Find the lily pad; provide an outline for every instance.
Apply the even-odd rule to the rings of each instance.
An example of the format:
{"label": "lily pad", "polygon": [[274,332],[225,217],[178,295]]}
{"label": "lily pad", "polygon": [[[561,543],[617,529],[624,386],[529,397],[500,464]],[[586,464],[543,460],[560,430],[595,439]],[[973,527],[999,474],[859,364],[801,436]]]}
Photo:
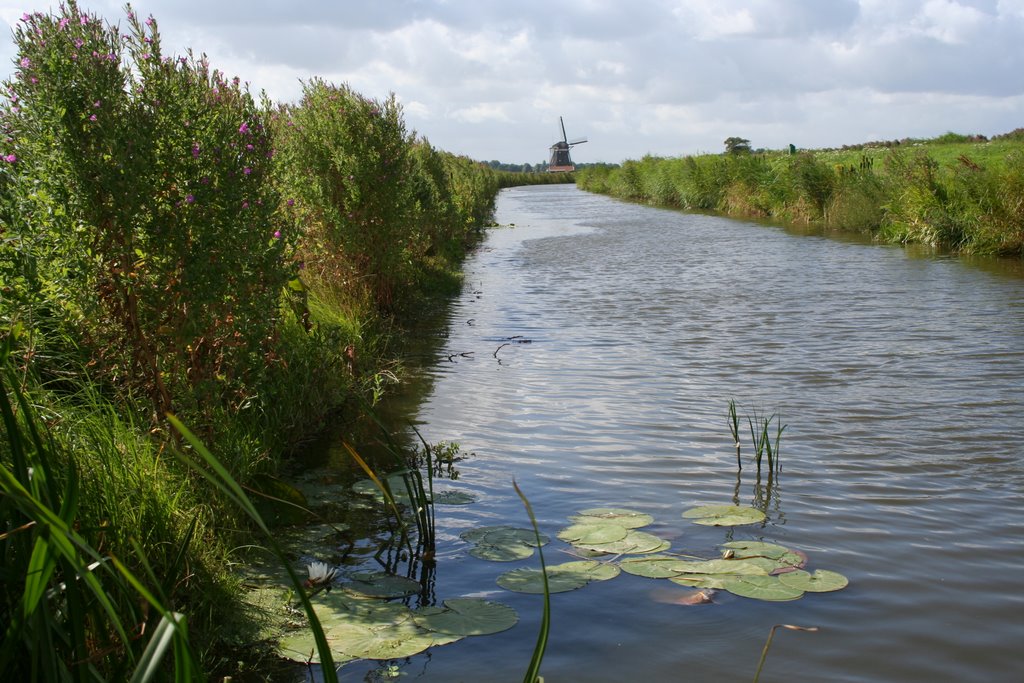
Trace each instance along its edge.
{"label": "lily pad", "polygon": [[503,545],[489,545],[481,544],[469,550],[469,554],[480,559],[501,562],[511,562],[529,558],[534,554],[535,548],[523,543],[516,542]]}
{"label": "lily pad", "polygon": [[562,540],[575,544],[599,544],[615,542],[624,539],[628,532],[627,528],[613,524],[578,523],[565,528],[558,532],[557,537]]}
{"label": "lily pad", "polygon": [[706,589],[724,589],[727,581],[737,575],[717,574],[682,574],[673,577],[669,577],[669,581],[687,587]]}
{"label": "lily pad", "polygon": [[[505,525],[499,525],[497,526],[488,526],[478,527],[464,531],[460,534],[460,538],[471,543],[476,543],[489,533],[500,530],[513,530],[516,528]],[[523,529],[519,531],[525,532],[529,530]]]}
{"label": "lily pad", "polygon": [[[475,543],[476,547],[470,550],[470,554],[481,559],[496,561],[514,561],[528,558],[532,556],[537,540],[535,532],[531,530],[515,528],[506,526],[476,528],[465,532],[460,536],[465,540]],[[546,544],[549,539],[542,535],[541,542]]]}
{"label": "lily pad", "polygon": [[712,526],[733,526],[757,523],[763,521],[767,516],[758,509],[729,505],[709,505],[693,508],[684,512],[682,517],[690,519],[697,524]]}
{"label": "lily pad", "polygon": [[342,587],[347,593],[370,598],[396,598],[412,595],[420,591],[422,587],[419,582],[409,578],[380,572],[354,574],[351,581]]}
{"label": "lily pad", "polygon": [[720,560],[694,561],[677,561],[673,567],[680,575],[686,573],[693,574],[762,575],[768,575],[769,571],[756,563],[745,560]]}
{"label": "lily pad", "polygon": [[554,567],[555,571],[561,573],[571,573],[585,576],[591,581],[603,581],[612,579],[619,575],[621,570],[618,565],[591,560],[579,560],[563,563]]}
{"label": "lily pad", "polygon": [[577,514],[570,517],[571,521],[584,524],[599,523],[609,523],[629,529],[638,528],[652,524],[654,519],[651,515],[627,509],[601,507],[582,510]]}
{"label": "lily pad", "polygon": [[771,543],[756,541],[734,541],[722,544],[722,547],[732,551],[734,557],[738,558],[765,557],[773,559],[778,559],[790,552],[790,549],[780,545]]}
{"label": "lily pad", "polygon": [[446,505],[464,505],[473,503],[477,500],[475,496],[467,492],[452,490],[435,492],[434,497],[434,503]]}
{"label": "lily pad", "polygon": [[[390,658],[394,652],[415,654],[430,646],[451,642],[448,635],[428,632],[418,628],[412,620],[412,612],[404,605],[362,598],[358,599],[338,592],[318,595],[313,604],[336,664],[358,658]],[[282,655],[295,661],[319,662],[312,630],[307,627],[290,632],[279,641],[278,649]]]}
{"label": "lily pad", "polygon": [[[395,501],[399,503],[410,504],[410,498],[407,486],[401,474],[397,473],[388,476],[385,480]],[[376,483],[369,479],[363,479],[356,482],[352,485],[352,490],[357,493],[370,496],[380,501],[384,501],[384,495]]]}
{"label": "lily pad", "polygon": [[573,543],[577,547],[609,554],[645,554],[662,552],[670,547],[669,542],[651,534],[630,529],[623,539],[608,543]]}
{"label": "lily pad", "polygon": [[445,609],[424,608],[414,613],[414,619],[417,625],[428,630],[451,635],[468,636],[493,634],[512,628],[518,621],[518,615],[514,609],[501,603],[473,598],[455,598],[444,601]]}
{"label": "lily pad", "polygon": [[[316,643],[311,631],[307,627],[293,631],[278,640],[278,650],[279,654],[289,660],[301,663],[309,662],[319,664],[320,658],[316,648]],[[357,659],[357,657],[342,652],[331,646],[331,655],[336,665]]]}
{"label": "lily pad", "polygon": [[628,558],[622,560],[619,565],[623,572],[643,577],[659,579],[677,576],[681,573],[672,566],[681,562],[678,558],[665,555],[653,555],[644,557]]}
{"label": "lily pad", "polygon": [[772,576],[733,576],[724,582],[724,589],[739,596],[768,601],[787,601],[799,599],[804,594],[803,590],[790,587],[782,583],[780,577]]}
{"label": "lily pad", "polygon": [[793,589],[797,589],[809,592],[830,592],[845,588],[848,584],[848,579],[841,574],[832,571],[819,569],[812,574],[802,570],[797,570],[779,575],[779,579],[782,584]]}
{"label": "lily pad", "polygon": [[333,649],[337,648],[345,654],[362,659],[387,660],[409,657],[424,651],[432,646],[446,644],[460,640],[462,636],[449,635],[426,630],[412,623],[406,622],[394,627],[384,628],[370,628],[358,625],[340,625],[330,630],[328,639]]}
{"label": "lily pad", "polygon": [[[461,539],[473,543],[485,543],[489,545],[501,545],[512,541],[516,541],[536,547],[537,543],[535,532],[531,529],[516,528],[503,525],[482,527],[468,530],[459,535]],[[541,544],[547,544],[550,539],[541,533]]]}
{"label": "lily pad", "polygon": [[[500,575],[497,579],[497,583],[503,588],[515,592],[534,594],[542,594],[544,590],[543,572],[539,569],[529,568],[519,568]],[[575,574],[557,574],[548,567],[548,587],[549,593],[555,593],[566,592],[580,588],[589,583],[589,578]]]}
{"label": "lily pad", "polygon": [[[617,566],[592,560],[569,561],[558,565],[548,565],[547,570],[549,593],[567,592],[581,587],[594,580],[608,580],[618,575],[619,570]],[[544,592],[543,573],[540,569],[519,568],[498,576],[497,583],[505,589],[517,592],[539,594]]]}

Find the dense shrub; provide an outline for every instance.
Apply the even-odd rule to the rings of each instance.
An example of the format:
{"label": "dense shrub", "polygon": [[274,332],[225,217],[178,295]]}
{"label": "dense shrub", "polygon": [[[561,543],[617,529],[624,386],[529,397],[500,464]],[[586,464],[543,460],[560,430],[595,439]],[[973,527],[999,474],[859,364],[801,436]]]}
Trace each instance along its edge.
{"label": "dense shrub", "polygon": [[13,209],[8,226],[18,240],[20,261],[32,260],[47,296],[47,308],[64,332],[85,348],[99,376],[127,390],[148,396],[155,416],[172,409],[194,414],[203,406],[244,403],[251,373],[271,354],[281,288],[289,277],[277,197],[269,180],[272,148],[267,128],[268,113],[234,80],[230,82],[200,59],[163,57],[156,22],[129,15],[129,32],[124,35],[70,3],[58,15],[28,14],[15,32],[20,58],[4,113],[7,158],[16,158],[5,188]]}

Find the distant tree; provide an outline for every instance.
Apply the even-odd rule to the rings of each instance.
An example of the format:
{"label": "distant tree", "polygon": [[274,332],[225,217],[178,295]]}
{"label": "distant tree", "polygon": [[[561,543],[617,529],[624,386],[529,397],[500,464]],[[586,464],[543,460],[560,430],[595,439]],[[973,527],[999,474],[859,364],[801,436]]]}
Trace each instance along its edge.
{"label": "distant tree", "polygon": [[729,137],[724,142],[726,149],[726,153],[731,154],[745,154],[751,152],[750,141],[739,137]]}

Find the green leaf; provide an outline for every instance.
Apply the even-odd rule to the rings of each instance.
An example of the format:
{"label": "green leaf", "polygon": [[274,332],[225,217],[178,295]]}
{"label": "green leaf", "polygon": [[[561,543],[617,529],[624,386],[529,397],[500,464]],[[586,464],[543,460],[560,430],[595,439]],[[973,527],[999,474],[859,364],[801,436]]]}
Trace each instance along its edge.
{"label": "green leaf", "polygon": [[627,535],[627,528],[613,524],[577,523],[565,528],[558,532],[557,537],[570,543],[583,545],[595,543],[599,544],[615,542],[624,539]]}
{"label": "green leaf", "polygon": [[648,578],[662,579],[677,576],[680,572],[672,567],[681,561],[675,557],[664,555],[653,555],[653,556],[630,558],[623,559],[619,564],[620,568],[627,573]]}
{"label": "green leaf", "polygon": [[428,630],[451,635],[467,636],[486,635],[501,632],[513,627],[518,621],[518,615],[514,609],[501,603],[474,598],[455,598],[444,601],[446,609],[424,608],[415,612],[413,617],[417,625]]}
{"label": "green leaf", "polygon": [[719,559],[703,561],[677,561],[673,567],[680,574],[687,573],[691,574],[744,575],[768,575],[769,571],[757,563],[746,560],[732,560]]}
{"label": "green leaf", "polygon": [[[544,582],[545,577],[543,570],[530,568],[519,568],[500,575],[497,579],[497,584],[509,591],[533,594],[543,594],[545,589]],[[560,574],[553,571],[553,567],[548,567],[547,579],[548,593],[555,593],[571,591],[585,586],[591,580],[587,577],[571,573]]]}
{"label": "green leaf", "polygon": [[464,505],[476,502],[476,497],[472,494],[467,492],[452,490],[446,490],[434,493],[434,503],[448,505]]}
{"label": "green leaf", "polygon": [[419,582],[412,579],[382,572],[355,573],[352,581],[344,585],[343,589],[346,593],[375,598],[393,598],[409,596],[419,592],[422,588]]}
{"label": "green leaf", "polygon": [[782,584],[788,587],[809,592],[830,592],[845,588],[848,584],[848,579],[841,574],[832,571],[819,569],[812,574],[802,570],[797,570],[779,575],[779,579]]}
{"label": "green leaf", "polygon": [[669,577],[669,581],[685,587],[708,589],[724,589],[726,583],[730,578],[734,578],[737,575],[719,574],[683,574],[673,577]]}
{"label": "green leaf", "polygon": [[[497,526],[480,527],[463,532],[459,537],[468,542],[475,543],[483,542],[490,545],[500,545],[512,541],[516,541],[530,545],[536,546],[536,536],[533,530],[510,527],[510,526],[501,525]],[[544,544],[548,543],[550,539],[542,533],[540,541]]]}
{"label": "green leaf", "polygon": [[639,528],[653,523],[654,519],[651,515],[627,509],[617,508],[607,508],[601,507],[582,510],[576,515],[570,516],[571,521],[582,524],[601,523],[615,524],[624,528]]}
{"label": "green leaf", "polygon": [[574,546],[590,550],[602,552],[608,554],[642,554],[662,552],[670,547],[669,542],[651,534],[639,531],[629,530],[626,536],[618,541],[607,543],[574,543]]}
{"label": "green leaf", "polygon": [[798,599],[804,594],[803,590],[793,588],[781,583],[781,577],[771,576],[735,576],[724,580],[723,589],[740,596],[767,601],[788,601]]}
{"label": "green leaf", "polygon": [[684,512],[682,517],[690,519],[698,524],[712,526],[734,526],[761,522],[766,518],[765,514],[759,510],[752,508],[728,505],[709,505],[693,508]]}
{"label": "green leaf", "polygon": [[790,552],[789,548],[779,545],[765,542],[755,541],[734,541],[723,544],[721,547],[726,548],[733,551],[733,556],[737,558],[762,557],[777,559]]}
{"label": "green leaf", "polygon": [[140,659],[131,679],[131,683],[145,683],[158,679],[163,669],[162,661],[167,651],[168,647],[172,646],[176,637],[184,637],[178,630],[183,627],[184,615],[177,613],[163,616]]}
{"label": "green leaf", "polygon": [[404,622],[396,626],[378,629],[356,624],[342,624],[331,628],[328,637],[333,649],[337,649],[349,656],[365,659],[383,660],[400,659],[418,654],[435,645],[441,645],[455,642],[463,637],[438,633],[423,629],[410,622]]}
{"label": "green leaf", "polygon": [[[618,575],[620,570],[616,565],[590,560],[582,560],[547,566],[547,579],[550,593],[565,592],[582,587],[591,581],[599,581],[611,579]],[[505,589],[517,592],[543,594],[543,571],[527,568],[521,568],[502,574],[496,581]]]}
{"label": "green leaf", "polygon": [[480,559],[501,562],[511,562],[526,559],[530,557],[534,554],[535,548],[526,544],[517,542],[499,546],[493,545],[478,545],[470,550],[469,554]]}

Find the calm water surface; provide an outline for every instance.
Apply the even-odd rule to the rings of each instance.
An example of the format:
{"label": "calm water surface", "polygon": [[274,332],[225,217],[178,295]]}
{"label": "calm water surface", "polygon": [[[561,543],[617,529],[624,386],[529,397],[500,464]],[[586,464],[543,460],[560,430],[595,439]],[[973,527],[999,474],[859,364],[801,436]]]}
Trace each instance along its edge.
{"label": "calm water surface", "polygon": [[[448,645],[401,663],[407,681],[520,681],[537,636],[542,599],[503,591],[493,581],[501,572],[538,561],[505,564],[473,559],[458,533],[485,524],[529,525],[512,480],[529,496],[543,531],[553,537],[570,515],[587,506],[621,506],[649,512],[658,520],[649,530],[672,540],[672,551],[712,557],[727,539],[762,539],[805,550],[813,568],[837,570],[851,579],[847,590],[772,604],[719,593],[716,604],[682,607],[654,599],[675,584],[627,575],[552,597],[552,631],[542,673],[547,681],[750,681],[770,627],[777,622],[820,627],[820,633],[778,633],[761,681],[1024,681],[1024,273],[1018,265],[913,255],[905,250],[787,232],[781,228],[630,205],[562,186],[510,189],[499,197],[496,228],[466,266],[466,288],[441,320],[426,326],[408,411],[429,441],[454,440],[473,456],[460,464],[459,486],[480,495],[475,505],[438,507],[439,557],[436,592],[439,598],[478,594],[516,607],[521,623],[506,633]],[[746,412],[779,413],[788,426],[782,438],[783,473],[772,490],[759,486],[749,463],[738,482],[735,453],[724,416],[731,398]],[[681,518],[682,510],[701,504],[762,501],[770,514],[766,525],[719,529],[696,526]],[[545,549],[549,563],[570,560],[557,540]],[[374,666],[355,664],[343,669],[351,680]]]}

